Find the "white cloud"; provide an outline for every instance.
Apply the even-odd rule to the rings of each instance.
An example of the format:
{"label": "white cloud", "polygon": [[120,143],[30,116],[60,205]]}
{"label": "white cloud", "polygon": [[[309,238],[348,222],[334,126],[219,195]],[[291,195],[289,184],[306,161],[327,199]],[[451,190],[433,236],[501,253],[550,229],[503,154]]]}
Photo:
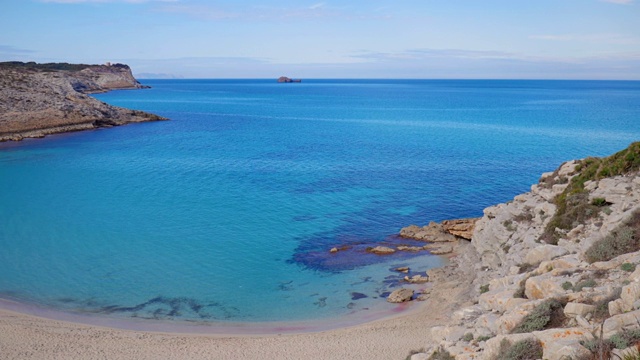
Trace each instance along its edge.
{"label": "white cloud", "polygon": [[309,9],[314,10],[324,7],[327,4],[323,2],[320,3],[317,3],[309,7]]}

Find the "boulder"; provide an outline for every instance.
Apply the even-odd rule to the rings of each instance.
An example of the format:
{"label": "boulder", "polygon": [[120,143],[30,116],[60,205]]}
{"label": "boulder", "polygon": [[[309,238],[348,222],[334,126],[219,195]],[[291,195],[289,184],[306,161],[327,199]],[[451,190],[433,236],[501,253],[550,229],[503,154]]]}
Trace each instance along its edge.
{"label": "boulder", "polygon": [[544,261],[548,261],[558,257],[565,256],[568,252],[565,248],[553,245],[542,245],[530,250],[527,254],[525,258],[525,262],[532,265],[537,265]]}
{"label": "boulder", "polygon": [[613,335],[623,330],[637,328],[640,323],[640,310],[630,312],[621,314],[613,316],[605,320],[603,327],[603,337],[606,339],[610,338]]}
{"label": "boulder", "polygon": [[565,294],[565,290],[562,288],[562,284],[565,280],[564,278],[556,277],[549,273],[539,276],[530,277],[525,284],[525,294],[528,299],[542,299],[560,296]]}
{"label": "boulder", "polygon": [[411,277],[407,276],[404,277],[404,280],[407,282],[416,284],[425,283],[429,281],[429,276],[415,275]]}
{"label": "boulder", "polygon": [[564,314],[566,317],[575,318],[576,316],[580,316],[585,317],[589,314],[594,312],[596,308],[594,305],[591,305],[573,302],[566,303],[564,310]]}
{"label": "boulder", "polygon": [[549,329],[549,330],[533,332],[540,342],[543,348],[543,359],[548,360],[583,359],[591,355],[591,352],[582,346],[579,342],[593,339],[593,335],[581,328],[567,328],[563,329]]}
{"label": "boulder", "polygon": [[623,308],[621,309],[624,311],[629,311],[634,309],[634,304],[640,297],[640,282],[633,282],[623,287],[620,298],[622,301]]}
{"label": "boulder", "polygon": [[467,219],[446,220],[442,222],[442,226],[445,231],[455,236],[470,240],[472,239],[475,224],[480,218],[469,218]]}
{"label": "boulder", "polygon": [[453,247],[450,245],[443,244],[437,243],[439,244],[434,244],[426,245],[424,248],[428,250],[431,254],[436,255],[441,255],[448,254],[452,252],[453,252]]}
{"label": "boulder", "polygon": [[504,312],[508,309],[510,309],[520,304],[530,301],[530,300],[519,298],[514,298],[514,291],[510,289],[504,290],[498,290],[490,291],[480,295],[479,300],[479,305],[486,311],[493,311]]}
{"label": "boulder", "polygon": [[410,301],[414,294],[414,290],[406,288],[402,288],[394,291],[387,297],[387,301],[391,303],[400,303],[408,301]]}

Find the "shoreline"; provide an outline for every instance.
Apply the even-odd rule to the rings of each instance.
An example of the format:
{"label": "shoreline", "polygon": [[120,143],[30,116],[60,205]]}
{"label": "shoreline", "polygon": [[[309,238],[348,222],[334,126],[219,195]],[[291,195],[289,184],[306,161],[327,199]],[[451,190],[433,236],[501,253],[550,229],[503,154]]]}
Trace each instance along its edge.
{"label": "shoreline", "polygon": [[[396,305],[393,311],[362,314],[360,321],[334,319],[316,322],[251,323],[247,323],[243,326],[228,326],[202,327],[190,324],[185,327],[193,331],[183,332],[184,328],[168,325],[160,321],[138,328],[114,328],[112,322],[104,319],[88,324],[76,321],[83,316],[66,316],[55,318],[56,312],[43,310],[34,305],[31,309],[40,309],[40,313],[30,314],[19,310],[29,310],[30,305],[0,299],[0,343],[7,358],[26,359],[92,359],[107,356],[111,359],[185,359],[206,359],[219,358],[242,359],[299,359],[303,358],[326,359],[346,358],[353,359],[385,359],[400,358],[407,355],[409,351],[421,349],[431,341],[431,327],[448,324],[452,313],[462,304],[470,301],[469,291],[472,278],[451,269],[459,266],[451,260],[447,266],[433,269],[434,280],[428,288],[426,301],[413,301]],[[460,247],[458,254],[467,247]]]}
{"label": "shoreline", "polygon": [[93,313],[83,313],[59,310],[13,300],[0,298],[0,312],[8,312],[44,320],[59,321],[87,326],[93,326],[125,331],[136,331],[182,335],[263,336],[268,336],[282,334],[304,334],[328,331],[358,326],[365,324],[409,315],[419,310],[420,305],[417,301],[394,304],[392,309],[380,309],[362,310],[341,316],[322,319],[282,321],[258,321],[254,322],[175,320],[149,319],[130,317],[114,317]]}

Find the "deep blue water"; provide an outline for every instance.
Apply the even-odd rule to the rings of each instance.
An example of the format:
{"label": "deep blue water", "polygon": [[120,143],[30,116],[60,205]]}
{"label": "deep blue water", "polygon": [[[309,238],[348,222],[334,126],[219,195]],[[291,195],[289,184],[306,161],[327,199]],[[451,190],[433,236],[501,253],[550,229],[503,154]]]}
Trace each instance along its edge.
{"label": "deep blue water", "polygon": [[[481,216],[484,207],[509,200],[528,189],[544,173],[573,158],[609,155],[640,139],[640,82],[598,81],[308,80],[298,84],[279,84],[271,80],[148,80],[149,90],[112,92],[95,96],[110,104],[149,111],[168,117],[171,121],[137,124],[0,145],[0,297],[61,309],[116,316],[187,320],[234,321],[297,320],[329,318],[386,305],[383,296],[399,282],[390,268],[407,264],[420,271],[444,262],[435,256],[381,258],[360,253],[363,247],[380,242],[397,242],[394,236],[402,226],[462,217]],[[356,245],[355,251],[332,256],[327,251],[337,245]]]}

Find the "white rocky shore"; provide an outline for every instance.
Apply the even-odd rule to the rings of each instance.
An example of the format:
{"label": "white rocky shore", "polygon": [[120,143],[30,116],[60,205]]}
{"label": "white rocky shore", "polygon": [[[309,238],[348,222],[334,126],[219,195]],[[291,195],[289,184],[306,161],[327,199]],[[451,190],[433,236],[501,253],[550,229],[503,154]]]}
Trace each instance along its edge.
{"label": "white rocky shore", "polygon": [[[457,279],[468,288],[465,304],[453,313],[447,325],[431,328],[432,342],[409,357],[413,360],[436,359],[609,359],[618,359],[638,351],[634,347],[640,343],[640,266],[640,221],[640,174],[637,169],[639,145],[635,143],[631,147],[635,153],[635,168],[615,177],[595,176],[583,183],[584,209],[585,218],[579,216],[564,230],[549,226],[562,203],[558,198],[569,195],[573,177],[583,176],[590,160],[566,162],[556,172],[543,174],[539,184],[533,185],[530,192],[516,196],[511,202],[490,207],[484,210],[484,215],[475,225],[471,242],[461,248],[448,267],[428,271],[433,290],[442,282]],[[617,256],[607,251],[618,246],[611,242],[615,237],[634,244],[633,250]],[[557,241],[543,240],[550,227]],[[602,254],[614,258],[596,262]],[[607,175],[607,171],[599,169],[599,175]]]}
{"label": "white rocky shore", "polygon": [[110,105],[96,99],[86,94],[104,92],[117,89],[139,89],[146,88],[133,77],[130,67],[122,64],[103,65],[44,64],[13,62],[0,63],[0,141],[18,141],[24,138],[38,138],[51,134],[116,126],[129,123],[160,120],[167,120],[163,117],[136,110],[131,110]]}

